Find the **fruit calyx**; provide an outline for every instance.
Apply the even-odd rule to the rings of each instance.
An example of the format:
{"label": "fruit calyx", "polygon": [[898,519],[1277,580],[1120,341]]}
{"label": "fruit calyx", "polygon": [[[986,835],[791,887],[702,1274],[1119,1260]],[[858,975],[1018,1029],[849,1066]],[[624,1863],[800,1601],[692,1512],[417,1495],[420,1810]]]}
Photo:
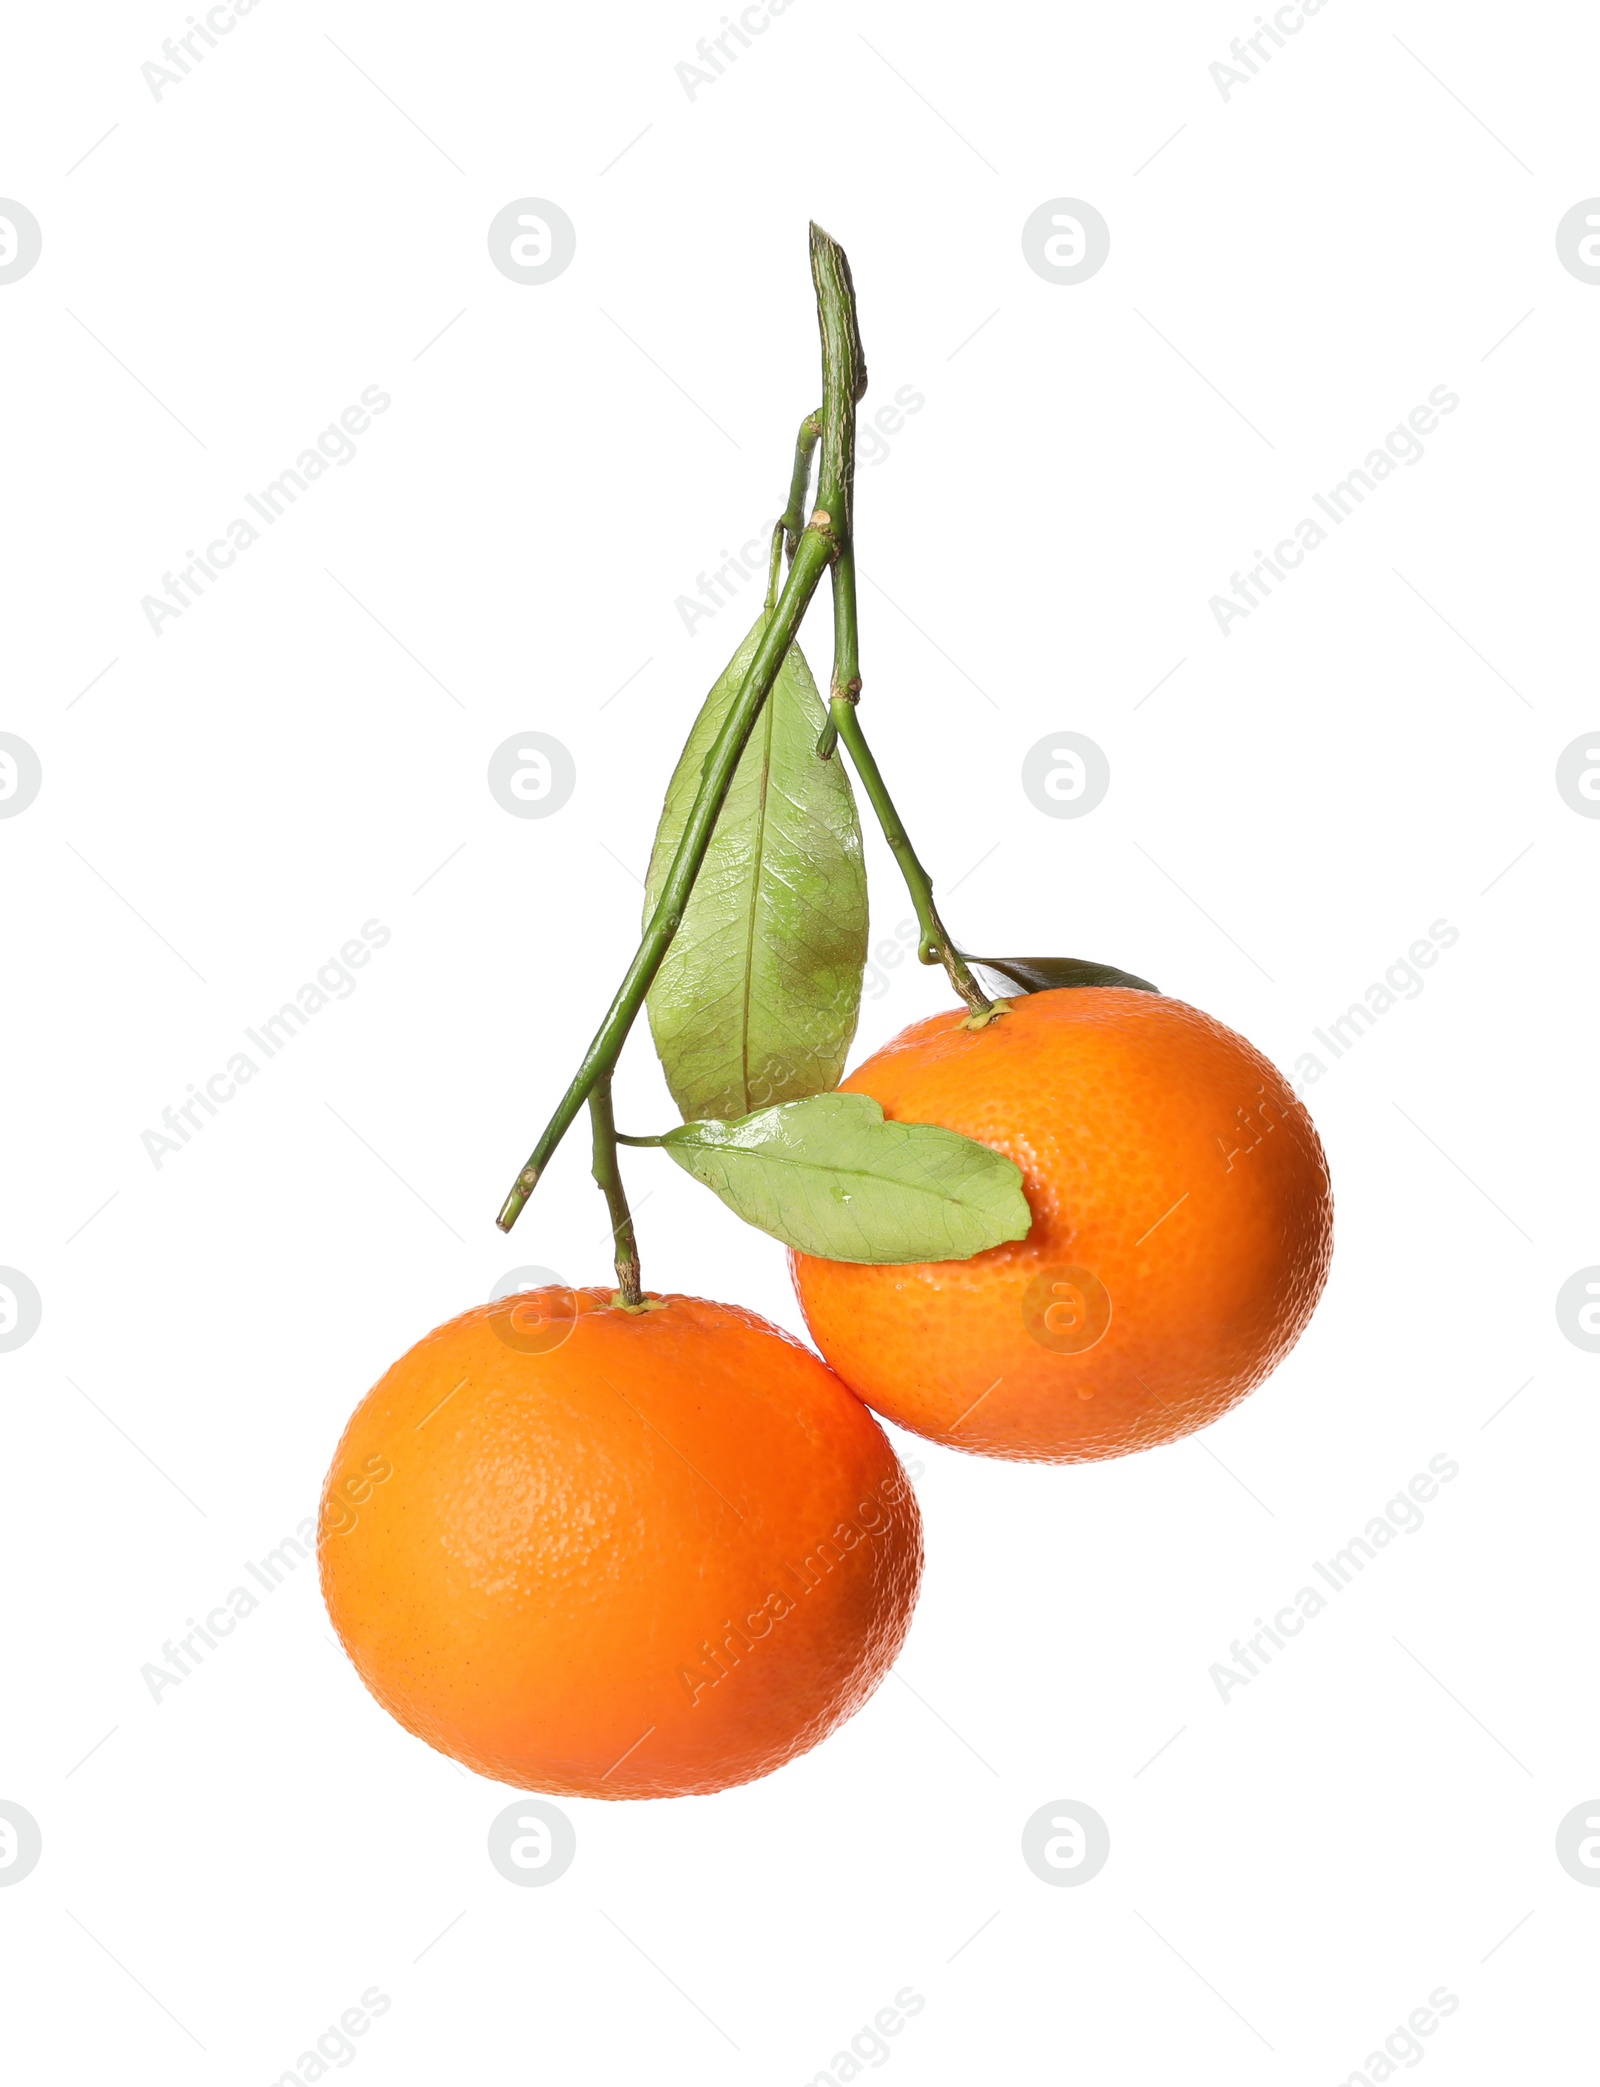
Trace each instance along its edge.
{"label": "fruit calyx", "polygon": [[996,1000],[983,1009],[973,1011],[958,1026],[969,1031],[980,1031],[994,1020],[1011,1012],[1011,1003],[1006,1000]]}

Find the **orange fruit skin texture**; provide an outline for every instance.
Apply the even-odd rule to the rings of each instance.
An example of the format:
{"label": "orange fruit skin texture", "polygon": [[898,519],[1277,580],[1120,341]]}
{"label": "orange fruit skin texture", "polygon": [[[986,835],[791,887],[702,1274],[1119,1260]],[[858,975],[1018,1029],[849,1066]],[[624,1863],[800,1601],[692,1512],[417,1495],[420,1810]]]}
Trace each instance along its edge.
{"label": "orange fruit skin texture", "polygon": [[807,1324],[824,1357],[868,1404],[903,1427],[954,1447],[1017,1460],[1072,1462],[1117,1456],[1175,1439],[1215,1420],[1265,1378],[1304,1330],[1325,1282],[1332,1249],[1332,1196],[1324,1154],[1311,1119],[1276,1069],[1247,1040],[1185,1003],[1131,988],[1067,988],[1018,997],[1007,1014],[974,1033],[956,1009],[912,1025],[841,1084],[877,1098],[889,1119],[938,1123],[1003,1151],[1020,1166],[1034,1221],[1029,1236],[962,1261],[914,1265],[853,1265],[793,1254],[790,1263]]}
{"label": "orange fruit skin texture", "polygon": [[[355,1410],[330,1468],[319,1525],[319,1561],[328,1614],[370,1692],[409,1731],[483,1775],[529,1791],[618,1799],[710,1792],[763,1775],[815,1744],[865,1701],[897,1655],[914,1603],[922,1563],[921,1519],[909,1484],[879,1424],[810,1350],[747,1310],[675,1295],[637,1316],[612,1307],[606,1290],[527,1292],[471,1310],[431,1332],[393,1366]],[[549,1352],[526,1352],[530,1340],[560,1335]]]}

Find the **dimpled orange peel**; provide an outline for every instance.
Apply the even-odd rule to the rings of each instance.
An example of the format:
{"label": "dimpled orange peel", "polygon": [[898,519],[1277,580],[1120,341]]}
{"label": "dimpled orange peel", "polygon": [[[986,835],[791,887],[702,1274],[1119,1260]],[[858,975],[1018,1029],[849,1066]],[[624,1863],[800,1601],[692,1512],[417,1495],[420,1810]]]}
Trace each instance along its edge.
{"label": "dimpled orange peel", "polygon": [[900,1425],[955,1447],[1008,1458],[1069,1462],[1120,1455],[1179,1437],[1218,1418],[1274,1369],[1307,1324],[1326,1278],[1331,1254],[1332,1198],[1323,1151],[1309,1116],[1275,1068],[1241,1036],[1188,1005],[1141,989],[1086,987],[1029,993],[977,1031],[955,1009],[913,1025],[844,1080],[844,1089],[874,1096],[889,1118],[935,1122],[1003,1151],[1020,1166],[1033,1222],[1027,1237],[960,1261],[870,1266],[794,1255],[794,1280],[808,1327],[827,1360],[871,1406]]}
{"label": "dimpled orange peel", "polygon": [[526,1790],[614,1799],[710,1792],[765,1774],[815,1744],[866,1700],[898,1652],[914,1604],[921,1563],[920,1521],[912,1492],[878,1423],[810,1351],[748,1311],[673,1295],[636,1314],[613,1307],[608,1290],[538,1290],[477,1307],[430,1333],[389,1370],[356,1409],[333,1460],[322,1499],[318,1550],[328,1614],[372,1695],[408,1730],[481,1774]]}

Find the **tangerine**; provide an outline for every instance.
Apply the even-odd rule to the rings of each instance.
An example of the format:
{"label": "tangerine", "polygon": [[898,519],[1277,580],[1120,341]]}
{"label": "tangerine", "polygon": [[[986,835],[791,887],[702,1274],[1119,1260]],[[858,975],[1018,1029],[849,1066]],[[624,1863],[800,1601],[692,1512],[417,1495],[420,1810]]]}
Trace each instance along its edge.
{"label": "tangerine", "polygon": [[1130,987],[1050,989],[1013,1000],[1009,1012],[974,1031],[955,1009],[914,1024],[841,1083],[878,1100],[889,1119],[937,1123],[1003,1151],[1020,1167],[1034,1222],[1027,1237],[959,1262],[865,1266],[791,1254],[792,1275],[808,1327],[825,1359],[871,1407],[905,1428],[957,1448],[1022,1460],[1071,1462],[1116,1456],[1175,1439],[1213,1421],[1264,1379],[1303,1332],[1323,1287],[1331,1258],[1332,1195],[1323,1150],[1309,1115],[1274,1066],[1241,1036],[1186,1003]]}
{"label": "tangerine", "polygon": [[616,1799],[713,1791],[765,1774],[816,1743],[865,1701],[894,1660],[908,1625],[922,1565],[920,1516],[909,1484],[879,1424],[809,1349],[748,1311],[680,1295],[655,1298],[639,1313],[613,1308],[608,1291],[543,1289],[474,1308],[425,1336],[367,1393],[343,1434],[324,1488],[319,1531],[320,1575],[331,1621],[368,1689],[403,1727],[482,1774],[525,1790]]}

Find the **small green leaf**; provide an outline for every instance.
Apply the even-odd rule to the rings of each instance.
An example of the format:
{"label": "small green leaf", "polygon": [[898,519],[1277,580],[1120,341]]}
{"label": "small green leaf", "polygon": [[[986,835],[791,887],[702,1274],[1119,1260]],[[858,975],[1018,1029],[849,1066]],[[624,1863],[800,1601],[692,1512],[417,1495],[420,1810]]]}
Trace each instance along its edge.
{"label": "small green leaf", "polygon": [[1157,993],[1160,989],[1148,981],[1118,968],[1088,960],[1065,958],[987,958],[968,956],[965,961],[998,974],[1010,984],[1028,993],[1071,987],[1123,987]]}
{"label": "small green leaf", "polygon": [[[739,763],[684,916],[646,999],[652,1031],[671,1094],[685,1118],[725,1118],[836,1087],[856,1025],[867,946],[867,891],[859,823],[844,763],[817,759],[815,748],[827,714],[798,644],[791,647]],[[764,610],[705,701],[672,777],[649,866],[645,918],[655,909],[699,787],[704,761],[736,697],[767,621]]]}
{"label": "small green leaf", "polygon": [[676,1162],[712,1189],[742,1218],[800,1251],[839,1261],[880,1264],[966,1259],[1002,1242],[1025,1238],[1032,1222],[1018,1167],[1002,1153],[937,1125],[886,1121],[880,1104],[865,1094],[830,1093],[761,1110],[735,1122],[689,1122],[659,1141]]}

